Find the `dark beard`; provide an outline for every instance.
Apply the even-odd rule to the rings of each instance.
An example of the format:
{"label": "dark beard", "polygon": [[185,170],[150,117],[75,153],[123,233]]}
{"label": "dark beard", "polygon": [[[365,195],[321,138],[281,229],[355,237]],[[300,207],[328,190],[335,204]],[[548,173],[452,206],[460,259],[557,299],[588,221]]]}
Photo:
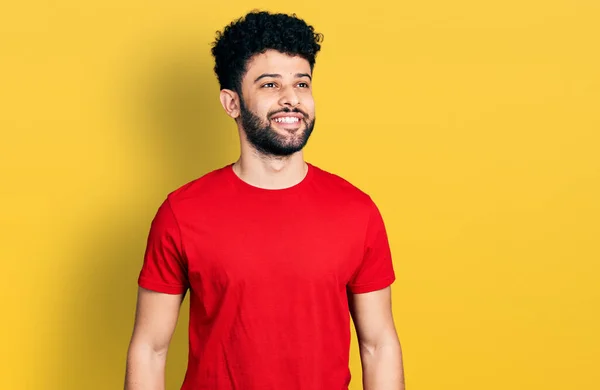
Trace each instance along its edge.
{"label": "dark beard", "polygon": [[259,152],[267,156],[287,157],[303,149],[307,143],[315,124],[315,117],[310,121],[307,120],[307,114],[297,109],[291,109],[287,108],[270,113],[266,116],[269,118],[273,115],[283,112],[293,112],[300,113],[304,115],[303,121],[305,125],[305,130],[300,133],[289,138],[283,136],[277,133],[268,123],[264,123],[259,117],[246,108],[242,98],[240,98],[241,124],[249,142]]}

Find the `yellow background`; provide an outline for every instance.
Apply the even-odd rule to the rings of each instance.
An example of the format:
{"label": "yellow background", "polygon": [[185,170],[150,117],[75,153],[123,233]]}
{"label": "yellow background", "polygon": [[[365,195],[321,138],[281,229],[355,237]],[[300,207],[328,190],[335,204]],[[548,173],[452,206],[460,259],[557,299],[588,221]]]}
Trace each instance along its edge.
{"label": "yellow background", "polygon": [[[382,210],[388,228],[398,276],[393,292],[395,316],[404,351],[408,390],[595,389],[600,381],[599,335],[600,104],[600,3],[594,0],[530,1],[369,1],[356,4],[307,0],[286,7],[282,1],[174,2],[109,0],[101,2],[63,1],[20,1],[4,5],[0,18],[1,174],[0,287],[2,295],[0,389],[122,389],[126,351],[133,323],[136,282],[150,222],[160,202],[173,189],[238,157],[238,143],[234,125],[219,105],[218,88],[209,51],[214,32],[255,6],[299,14],[326,35],[315,72],[318,125],[306,151],[308,161],[341,175],[372,195]],[[186,301],[167,363],[168,389],[177,389],[185,372],[187,309]],[[353,343],[353,390],[360,389],[360,363]]]}

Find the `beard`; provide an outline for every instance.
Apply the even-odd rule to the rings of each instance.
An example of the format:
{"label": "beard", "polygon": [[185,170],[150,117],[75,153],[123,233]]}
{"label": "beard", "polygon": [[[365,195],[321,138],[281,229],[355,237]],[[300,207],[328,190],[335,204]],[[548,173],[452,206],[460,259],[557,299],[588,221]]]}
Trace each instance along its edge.
{"label": "beard", "polygon": [[[293,109],[287,108],[268,113],[265,122],[246,107],[241,97],[240,99],[241,124],[247,139],[252,146],[259,152],[267,156],[282,157],[287,157],[303,149],[307,143],[315,124],[315,117],[310,120],[307,119],[308,115],[297,108]],[[298,129],[296,133],[285,136],[278,133],[269,123],[269,119],[274,115],[283,112],[290,112],[299,113],[303,115],[302,121],[304,124],[303,128]]]}

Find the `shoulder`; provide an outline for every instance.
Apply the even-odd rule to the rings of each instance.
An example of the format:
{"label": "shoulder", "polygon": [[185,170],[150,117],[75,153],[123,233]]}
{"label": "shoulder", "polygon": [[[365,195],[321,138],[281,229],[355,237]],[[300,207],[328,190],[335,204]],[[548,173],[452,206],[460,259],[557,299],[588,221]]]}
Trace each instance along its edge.
{"label": "shoulder", "polygon": [[196,207],[200,204],[209,204],[215,200],[221,199],[228,190],[231,183],[228,177],[226,169],[230,169],[230,165],[215,169],[183,185],[168,193],[166,201],[170,204],[171,208],[175,210],[180,210],[192,206]]}
{"label": "shoulder", "polygon": [[348,203],[361,208],[370,209],[375,205],[370,195],[364,190],[360,188],[355,184],[338,174],[326,170],[320,167],[311,164],[311,166],[314,171],[314,178],[319,188],[333,198],[340,202]]}

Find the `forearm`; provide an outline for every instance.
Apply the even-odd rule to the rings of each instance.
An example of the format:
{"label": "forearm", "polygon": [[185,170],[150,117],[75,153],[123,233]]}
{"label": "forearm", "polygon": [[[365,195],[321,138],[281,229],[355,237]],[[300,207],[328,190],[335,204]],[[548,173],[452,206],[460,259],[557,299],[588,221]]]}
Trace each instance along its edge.
{"label": "forearm", "polygon": [[165,377],[166,351],[155,351],[149,344],[132,343],[128,351],[125,384],[125,390],[165,390]]}
{"label": "forearm", "polygon": [[395,341],[380,346],[370,348],[365,346],[361,346],[360,351],[363,375],[363,390],[404,390],[405,388],[403,367],[401,347],[399,342]]}

